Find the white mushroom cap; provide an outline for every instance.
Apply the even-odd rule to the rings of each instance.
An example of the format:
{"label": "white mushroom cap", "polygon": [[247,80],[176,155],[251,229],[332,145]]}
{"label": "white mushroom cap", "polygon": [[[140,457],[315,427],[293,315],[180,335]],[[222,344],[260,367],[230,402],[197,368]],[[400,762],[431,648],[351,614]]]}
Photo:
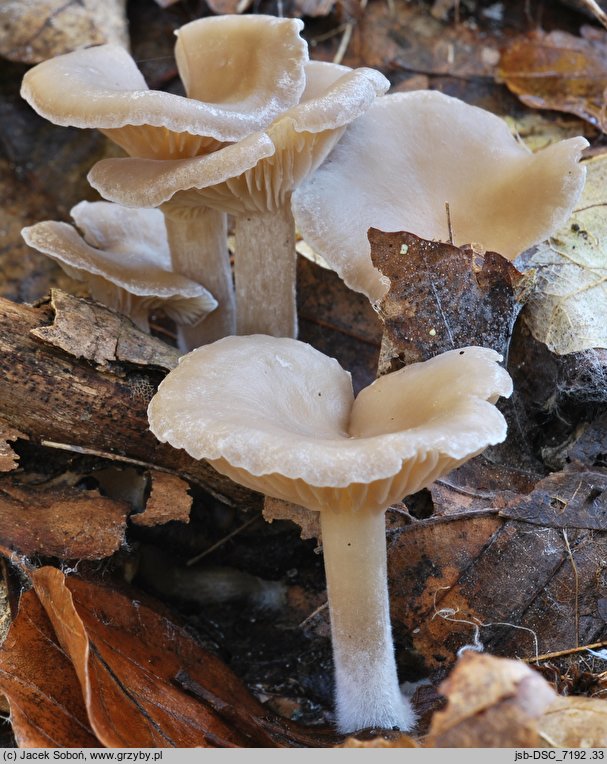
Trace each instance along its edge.
{"label": "white mushroom cap", "polygon": [[71,210],[71,215],[84,237],[72,226],[63,222],[45,221],[23,229],[22,234],[27,244],[57,261],[70,276],[88,284],[93,297],[130,316],[142,328],[147,329],[147,313],[152,309],[160,307],[179,324],[196,323],[217,307],[217,302],[203,286],[172,271],[164,217],[159,210],[133,210],[106,202],[81,202]]}
{"label": "white mushroom cap", "polygon": [[176,54],[190,98],[150,89],[128,52],[118,45],[106,45],[80,50],[48,60],[31,69],[24,77],[21,94],[38,113],[56,124],[100,129],[132,155],[159,158],[192,156],[218,147],[224,142],[235,141],[266,126],[282,112],[298,102],[305,85],[304,66],[308,59],[307,46],[299,34],[303,26],[302,21],[268,16],[224,16],[202,19],[187,25],[179,31]]}
{"label": "white mushroom cap", "polygon": [[424,363],[412,365],[377,380],[354,400],[350,375],[335,361],[306,344],[295,340],[257,335],[246,337],[229,337],[191,352],[162,382],[148,409],[151,430],[161,441],[186,450],[193,458],[209,460],[219,471],[252,489],[314,509],[383,509],[410,493],[415,492],[492,444],[502,441],[506,434],[506,421],[491,402],[512,392],[510,376],[497,364],[501,357],[492,350],[474,347],[447,352]]}
{"label": "white mushroom cap", "polygon": [[432,90],[389,95],[376,100],[365,114],[350,126],[324,165],[295,191],[292,210],[303,238],[328,262],[351,288],[366,294],[373,301],[380,299],[388,288],[371,262],[367,231],[371,226],[384,231],[406,230],[428,240],[450,240],[445,204],[449,205],[455,244],[477,243],[510,259],[548,236],[568,218],[583,187],[586,170],[577,162],[587,141],[581,137],[563,141],[533,154],[512,136],[504,120],[488,112]]}
{"label": "white mushroom cap", "polygon": [[[284,203],[285,196],[322,162],[338,140],[347,124],[365,112],[376,97],[388,88],[389,82],[376,70],[365,68],[353,70],[337,65],[314,62],[306,66],[307,83],[304,95],[308,99],[286,111],[263,132],[254,134],[209,156],[177,161],[154,161],[147,159],[107,159],[95,164],[89,175],[89,181],[105,198],[130,206],[158,206],[170,200],[176,206],[204,205],[235,214],[252,214],[273,211]],[[253,146],[259,149],[259,158],[253,163]]]}

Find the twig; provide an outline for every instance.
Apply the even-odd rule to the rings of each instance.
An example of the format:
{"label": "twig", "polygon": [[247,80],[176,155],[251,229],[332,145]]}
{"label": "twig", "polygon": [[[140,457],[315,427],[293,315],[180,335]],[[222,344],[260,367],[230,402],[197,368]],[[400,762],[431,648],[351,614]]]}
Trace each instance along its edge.
{"label": "twig", "polygon": [[579,637],[579,575],[569,542],[566,529],[562,530],[567,550],[574,574],[575,590],[575,631],[576,647],[579,647],[580,638]]}
{"label": "twig", "polygon": [[258,513],[240,526],[200,553],[186,562],[186,566],[191,566],[220,547],[226,542],[254,523],[257,520],[261,517],[261,513]]}
{"label": "twig", "polygon": [[453,231],[450,210],[450,206],[448,202],[445,202],[445,206],[447,218],[449,237],[449,244],[454,245]]}
{"label": "twig", "polygon": [[338,49],[333,59],[333,64],[341,64],[342,61],[345,55],[350,42],[353,30],[354,25],[351,21],[345,26],[342,38],[339,45]]}
{"label": "twig", "polygon": [[607,641],[603,641],[594,643],[544,654],[535,657],[523,658],[521,660],[526,663],[536,662],[541,662],[582,652],[589,650],[605,647],[607,647]]}
{"label": "twig", "polygon": [[603,26],[607,28],[607,14],[603,11],[595,0],[580,0],[581,4],[585,6],[598,20]]}
{"label": "twig", "polygon": [[328,607],[328,600],[326,602],[319,606],[300,623],[298,624],[298,628],[302,628],[309,622],[317,615]]}

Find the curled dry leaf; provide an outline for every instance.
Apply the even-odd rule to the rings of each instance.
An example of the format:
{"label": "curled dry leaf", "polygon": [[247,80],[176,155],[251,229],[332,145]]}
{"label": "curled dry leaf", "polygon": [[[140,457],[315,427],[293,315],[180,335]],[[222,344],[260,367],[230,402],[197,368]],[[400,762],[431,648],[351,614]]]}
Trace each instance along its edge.
{"label": "curled dry leaf", "polygon": [[94,0],[65,1],[61,0],[11,0],[3,3],[0,9],[0,55],[10,60],[26,63],[36,63],[82,47],[112,42],[128,48],[128,37],[125,0],[108,0],[100,5]]}
{"label": "curled dry leaf", "polygon": [[37,596],[32,590],[22,596],[18,613],[0,652],[0,692],[4,693],[9,700],[11,724],[18,746],[23,748],[70,747],[101,747],[89,724],[79,682],[73,667],[57,640],[50,622]]}
{"label": "curled dry leaf", "polygon": [[426,743],[427,747],[472,747],[476,748],[503,747],[540,747],[542,742],[535,723],[544,711],[558,697],[550,685],[537,673],[521,662],[468,651],[461,657],[452,673],[439,689],[448,699],[445,709],[434,715]]}
{"label": "curled dry leaf", "polygon": [[66,486],[47,488],[19,483],[8,477],[0,481],[0,543],[25,555],[40,554],[67,559],[100,559],[112,555],[123,543],[129,505],[125,502],[113,500],[102,496],[96,491],[88,491]]}
{"label": "curled dry leaf", "polygon": [[371,228],[368,233],[373,264],[390,280],[390,289],[379,305],[379,314],[385,325],[380,372],[426,359],[452,348],[474,345],[492,348],[505,357],[514,322],[520,309],[516,296],[516,288],[521,276],[510,262],[496,253],[479,254],[470,246],[457,247],[450,244],[425,240],[406,232],[387,233]]}
{"label": "curled dry leaf", "polygon": [[57,634],[60,643],[74,665],[83,693],[91,726],[100,741],[108,747],[263,747],[336,745],[337,738],[320,730],[305,730],[286,720],[274,719],[241,682],[219,659],[205,650],[184,630],[147,606],[115,591],[74,578],[66,578],[58,569],[46,567],[32,573],[33,583]]}
{"label": "curled dry leaf", "polygon": [[529,264],[534,270],[530,276],[531,292],[524,316],[527,324],[536,339],[545,343],[552,352],[561,355],[598,348],[607,348],[607,217],[605,213],[607,206],[607,154],[586,161],[587,181],[582,195],[566,227],[559,230],[530,260]]}
{"label": "curled dry leaf", "polygon": [[151,475],[151,491],[143,513],[131,515],[131,519],[136,525],[149,527],[166,523],[172,521],[188,522],[192,503],[192,497],[188,492],[189,486],[187,482],[177,476],[161,472],[153,471]]}
{"label": "curled dry leaf", "polygon": [[575,114],[603,131],[607,130],[607,121],[605,111],[605,96],[607,80],[607,35],[605,31],[583,26],[581,38],[562,31],[545,32],[536,30],[513,41],[502,53],[498,71],[499,78],[527,105],[535,108],[552,109]]}

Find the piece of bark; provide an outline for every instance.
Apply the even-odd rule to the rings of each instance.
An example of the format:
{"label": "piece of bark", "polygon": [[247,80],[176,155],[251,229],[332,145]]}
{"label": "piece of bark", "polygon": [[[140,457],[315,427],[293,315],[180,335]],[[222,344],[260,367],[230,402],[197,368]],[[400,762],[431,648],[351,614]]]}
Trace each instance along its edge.
{"label": "piece of bark", "polygon": [[180,354],[176,349],[136,328],[127,317],[115,312],[99,303],[81,299],[57,289],[52,289],[50,303],[54,313],[53,325],[31,330],[31,335],[76,357],[91,361],[100,366],[107,366],[108,362],[122,361],[138,365],[158,367],[169,371],[176,367]]}
{"label": "piece of bark", "polygon": [[22,596],[17,617],[0,652],[0,692],[4,693],[9,700],[11,725],[19,748],[101,747],[90,727],[80,686],[73,666],[58,642],[50,622],[36,594],[31,590]]}
{"label": "piece of bark", "polygon": [[18,467],[19,456],[14,452],[9,443],[21,438],[25,438],[24,434],[0,421],[0,472],[10,472]]}
{"label": "piece of bark", "polygon": [[447,243],[428,241],[406,232],[387,233],[371,228],[368,233],[373,264],[391,281],[390,290],[379,304],[379,314],[385,325],[379,369],[382,374],[412,363],[423,361],[450,349],[472,345],[492,348],[505,357],[516,318],[520,310],[516,287],[521,275],[509,261],[493,251],[481,255],[470,246],[457,247]]}
{"label": "piece of bark", "polygon": [[0,480],[0,544],[26,555],[39,554],[67,559],[100,559],[112,555],[123,543],[129,504],[105,497],[93,490],[88,491],[67,486],[61,487],[46,487],[18,484],[13,478],[7,477]]}
{"label": "piece of bark", "polygon": [[[261,497],[220,475],[205,462],[194,460],[183,451],[158,442],[148,429],[147,406],[165,372],[155,367],[112,361],[98,369],[87,360],[79,359],[58,348],[41,342],[30,333],[53,324],[54,312],[50,306],[32,307],[0,299],[0,418],[36,442],[57,444],[77,452],[91,452],[112,459],[160,468],[202,486],[205,490],[230,504],[260,505]],[[94,316],[87,330],[91,335],[101,334],[108,311],[88,302]],[[158,341],[136,331],[138,344],[150,343],[148,351],[141,350],[139,358],[155,357],[152,349]],[[130,337],[132,329],[125,323],[122,328]]]}
{"label": "piece of bark", "polygon": [[94,0],[9,0],[2,3],[0,9],[0,55],[9,60],[32,64],[84,47],[106,43],[112,43],[129,47],[125,0],[106,0],[101,4]]}
{"label": "piece of bark", "polygon": [[139,526],[149,527],[166,523],[172,521],[188,522],[193,499],[188,492],[188,483],[175,475],[152,471],[151,476],[151,492],[143,512],[131,516],[132,522]]}

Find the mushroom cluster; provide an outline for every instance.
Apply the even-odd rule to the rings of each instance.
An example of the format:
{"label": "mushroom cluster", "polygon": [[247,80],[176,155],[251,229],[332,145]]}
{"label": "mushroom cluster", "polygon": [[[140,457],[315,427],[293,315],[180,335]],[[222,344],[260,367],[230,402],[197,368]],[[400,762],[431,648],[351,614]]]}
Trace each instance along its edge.
{"label": "mushroom cluster", "polygon": [[[293,337],[296,331],[294,223],[290,207],[290,194],[326,157],[350,122],[365,112],[376,97],[387,90],[390,82],[377,71],[309,61],[307,46],[299,34],[303,25],[300,20],[255,15],[203,18],[181,27],[177,32],[176,61],[188,98],[151,90],[127,51],[112,44],[76,51],[39,64],[24,76],[21,94],[41,115],[58,124],[99,129],[127,152],[129,157],[98,162],[89,175],[90,182],[106,199],[131,207],[160,207],[164,213],[174,271],[208,287],[220,306],[192,331],[182,330],[182,345],[190,348],[230,334],[254,331]],[[226,215],[229,211],[236,216],[236,293],[234,297],[227,247]]]}
{"label": "mushroom cluster", "polygon": [[496,352],[476,347],[458,349],[381,377],[354,398],[350,375],[332,358],[297,340],[259,335],[224,339],[193,351],[164,379],[148,408],[150,427],[159,440],[184,449],[195,459],[206,459],[220,472],[248,487],[320,512],[334,654],[337,722],[342,733],[373,726],[409,730],[415,720],[409,704],[400,694],[391,633],[387,579],[384,509],[502,440],[506,434],[506,420],[493,404],[501,396],[510,396],[513,385]]}
{"label": "mushroom cluster", "polygon": [[161,212],[153,209],[130,210],[108,202],[81,202],[70,211],[76,227],[62,222],[44,221],[23,229],[22,236],[28,245],[54,259],[69,276],[87,284],[92,297],[117,311],[129,316],[140,329],[149,332],[148,313],[160,307],[178,326],[195,324],[203,319],[217,307],[217,302],[204,287],[172,270],[166,230]]}

